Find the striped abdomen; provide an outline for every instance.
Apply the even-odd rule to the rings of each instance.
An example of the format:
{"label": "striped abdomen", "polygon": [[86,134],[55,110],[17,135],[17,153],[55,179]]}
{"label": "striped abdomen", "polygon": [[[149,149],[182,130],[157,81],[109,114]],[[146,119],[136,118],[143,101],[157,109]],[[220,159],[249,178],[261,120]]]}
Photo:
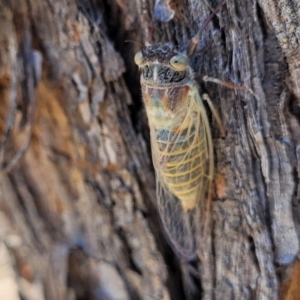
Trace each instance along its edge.
{"label": "striped abdomen", "polygon": [[175,195],[180,201],[185,211],[191,209],[196,205],[199,189],[203,189],[206,181],[208,153],[204,129],[203,126],[199,125],[200,120],[198,119],[198,126],[195,126],[195,123],[190,120],[190,126],[179,132],[175,130],[171,131],[166,129],[157,129],[156,132],[157,144],[159,149],[160,159],[160,165],[163,179],[169,191]]}

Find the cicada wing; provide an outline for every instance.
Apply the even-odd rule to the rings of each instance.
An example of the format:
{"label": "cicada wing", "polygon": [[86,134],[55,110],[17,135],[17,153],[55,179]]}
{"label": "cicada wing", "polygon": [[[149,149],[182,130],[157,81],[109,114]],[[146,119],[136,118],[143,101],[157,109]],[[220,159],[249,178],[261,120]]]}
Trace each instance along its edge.
{"label": "cicada wing", "polygon": [[176,254],[182,259],[186,261],[189,261],[195,258],[196,252],[196,248],[195,235],[193,223],[194,215],[197,212],[193,209],[186,212],[184,211],[180,202],[177,197],[170,193],[160,177],[159,171],[156,172],[157,190],[157,207],[160,221],[166,238]]}
{"label": "cicada wing", "polygon": [[163,180],[163,176],[161,172],[161,167],[159,163],[161,158],[156,139],[156,134],[154,128],[150,127],[152,158],[155,170],[156,178],[156,183],[157,207],[159,218],[164,235],[177,256],[186,261],[192,260],[195,256],[196,249],[195,238],[192,228],[191,223],[194,211],[185,212],[178,198],[171,193],[166,186]]}
{"label": "cicada wing", "polygon": [[[205,216],[207,208],[209,204],[207,200],[207,193],[212,180],[214,167],[212,141],[209,124],[205,109],[196,87],[192,87],[189,93],[190,101],[190,105],[184,121],[185,129],[181,131],[169,131],[168,137],[164,138],[165,148],[161,150],[154,127],[150,127],[152,152],[152,157],[156,173],[157,207],[159,213],[159,217],[166,237],[177,255],[184,260],[190,260],[195,257],[197,249],[197,244],[201,234],[201,225],[206,223]],[[164,158],[170,153],[177,151],[176,146],[183,146],[183,140],[192,140],[188,147],[184,150],[184,154],[176,164],[182,166],[190,163],[191,168],[198,171],[191,171],[188,183],[197,181],[197,202],[185,209],[183,208],[183,204],[168,188],[164,180],[163,167],[164,163]],[[195,168],[196,164],[200,167]],[[176,184],[181,185],[178,181]]]}

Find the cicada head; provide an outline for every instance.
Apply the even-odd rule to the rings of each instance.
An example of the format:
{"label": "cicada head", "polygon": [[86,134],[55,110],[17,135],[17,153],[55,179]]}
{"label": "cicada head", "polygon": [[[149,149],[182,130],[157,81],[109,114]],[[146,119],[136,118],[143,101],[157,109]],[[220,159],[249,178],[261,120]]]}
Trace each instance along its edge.
{"label": "cicada head", "polygon": [[164,126],[168,126],[168,122],[173,123],[173,119],[178,115],[177,122],[180,122],[180,117],[177,113],[187,108],[188,104],[187,94],[193,81],[193,74],[189,64],[188,56],[180,51],[170,43],[166,43],[164,44],[156,44],[145,47],[135,55],[135,63],[139,66],[141,73],[141,81],[143,98],[146,108],[149,121],[150,122],[154,123],[160,120],[165,121]]}
{"label": "cicada head", "polygon": [[171,43],[166,43],[164,44],[155,44],[144,48],[136,54],[134,59],[136,64],[138,65],[141,71],[141,82],[149,85],[158,86],[168,86],[184,84],[189,81],[193,78],[191,69],[188,64],[188,56],[184,53],[182,53],[175,48]]}

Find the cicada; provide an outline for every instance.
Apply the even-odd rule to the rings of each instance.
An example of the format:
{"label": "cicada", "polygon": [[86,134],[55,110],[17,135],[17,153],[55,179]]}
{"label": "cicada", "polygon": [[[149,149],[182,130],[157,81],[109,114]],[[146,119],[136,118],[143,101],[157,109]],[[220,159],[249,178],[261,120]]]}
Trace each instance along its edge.
{"label": "cicada", "polygon": [[[198,216],[203,216],[207,205],[207,194],[213,179],[214,171],[214,159],[212,137],[208,117],[191,67],[188,63],[192,50],[180,51],[171,43],[149,45],[136,54],[134,59],[141,72],[141,84],[143,101],[145,105],[150,130],[152,157],[156,177],[157,207],[164,232],[170,244],[179,257],[184,260],[190,260],[195,257],[197,248],[195,237],[195,233],[198,220]],[[217,115],[210,101],[209,105],[212,109],[213,114]],[[205,99],[209,99],[206,94]]]}

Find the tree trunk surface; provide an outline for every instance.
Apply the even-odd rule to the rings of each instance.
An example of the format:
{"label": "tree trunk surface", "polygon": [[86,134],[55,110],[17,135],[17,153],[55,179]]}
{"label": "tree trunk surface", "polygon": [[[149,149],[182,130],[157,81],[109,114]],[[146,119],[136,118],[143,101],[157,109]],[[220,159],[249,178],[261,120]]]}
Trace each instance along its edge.
{"label": "tree trunk surface", "polygon": [[[0,160],[0,300],[70,300],[97,299],[110,300],[143,299],[300,299],[300,265],[297,261],[299,248],[300,106],[300,2],[283,0],[229,0],[202,31],[198,48],[191,62],[201,93],[208,93],[221,116],[228,135],[223,138],[209,111],[215,155],[215,169],[214,188],[208,235],[203,237],[198,260],[190,263],[178,261],[162,234],[156,211],[155,187],[146,114],[142,103],[138,69],[133,60],[134,54],[147,43],[170,42],[184,48],[220,2],[193,0],[0,0]],[[231,89],[218,84],[202,82],[204,74],[248,88],[244,90]]]}

